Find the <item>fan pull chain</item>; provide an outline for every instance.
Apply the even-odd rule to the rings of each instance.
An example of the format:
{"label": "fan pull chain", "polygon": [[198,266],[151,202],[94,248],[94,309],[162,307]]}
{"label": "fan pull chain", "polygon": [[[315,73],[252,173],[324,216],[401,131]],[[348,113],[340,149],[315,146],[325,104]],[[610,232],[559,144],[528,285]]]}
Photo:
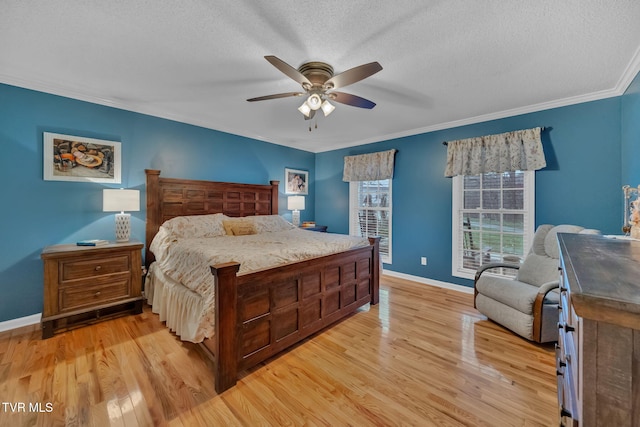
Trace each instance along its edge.
{"label": "fan pull chain", "polygon": [[[317,119],[316,117],[315,122],[314,128],[316,129],[318,128],[317,123]],[[309,125],[309,132],[312,132],[312,127],[313,126]]]}

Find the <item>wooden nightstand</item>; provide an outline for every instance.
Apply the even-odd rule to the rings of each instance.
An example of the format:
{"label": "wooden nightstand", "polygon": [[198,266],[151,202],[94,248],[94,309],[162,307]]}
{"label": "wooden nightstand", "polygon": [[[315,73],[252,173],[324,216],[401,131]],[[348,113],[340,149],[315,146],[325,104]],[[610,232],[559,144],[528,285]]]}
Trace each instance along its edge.
{"label": "wooden nightstand", "polygon": [[100,320],[124,313],[142,313],[141,281],[142,267],[141,255],[142,243],[132,241],[125,243],[112,243],[100,246],[78,246],[74,244],[57,245],[46,247],[41,254],[44,265],[44,306],[42,318],[42,339],[52,337],[55,331]]}
{"label": "wooden nightstand", "polygon": [[314,225],[316,226],[301,227],[302,229],[312,231],[323,232],[327,232],[327,226],[325,225]]}

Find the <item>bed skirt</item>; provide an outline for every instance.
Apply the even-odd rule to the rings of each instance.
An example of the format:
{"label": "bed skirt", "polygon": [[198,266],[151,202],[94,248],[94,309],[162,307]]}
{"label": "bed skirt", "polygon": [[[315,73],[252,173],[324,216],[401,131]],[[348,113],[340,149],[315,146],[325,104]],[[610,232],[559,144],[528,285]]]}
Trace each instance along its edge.
{"label": "bed skirt", "polygon": [[155,262],[150,265],[145,281],[145,289],[144,293],[148,303],[152,308],[152,312],[158,314],[161,321],[165,322],[167,327],[179,336],[181,340],[196,343],[202,342],[206,338],[213,336],[214,324],[210,325],[209,332],[199,327],[202,312],[204,308],[204,303],[201,296],[168,277],[159,269]]}

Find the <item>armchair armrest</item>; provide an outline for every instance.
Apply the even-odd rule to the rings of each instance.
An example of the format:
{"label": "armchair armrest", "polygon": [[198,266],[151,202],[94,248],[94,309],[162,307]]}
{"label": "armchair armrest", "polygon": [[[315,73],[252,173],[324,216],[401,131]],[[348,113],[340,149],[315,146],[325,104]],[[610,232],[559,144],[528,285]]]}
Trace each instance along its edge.
{"label": "armchair armrest", "polygon": [[509,263],[501,262],[496,262],[492,263],[482,264],[476,271],[475,276],[474,283],[480,278],[481,274],[488,270],[495,268],[509,268],[517,270],[520,268],[520,264]]}
{"label": "armchair armrest", "polygon": [[542,336],[542,321],[544,300],[545,300],[547,294],[556,288],[559,288],[559,280],[554,280],[543,284],[539,287],[538,292],[535,299],[533,303],[533,315],[534,319],[533,326],[533,340],[537,342],[541,342]]}
{"label": "armchair armrest", "polygon": [[543,284],[539,287],[538,292],[538,294],[546,295],[548,293],[552,290],[556,288],[559,288],[559,280],[554,280],[556,281],[551,281]]}

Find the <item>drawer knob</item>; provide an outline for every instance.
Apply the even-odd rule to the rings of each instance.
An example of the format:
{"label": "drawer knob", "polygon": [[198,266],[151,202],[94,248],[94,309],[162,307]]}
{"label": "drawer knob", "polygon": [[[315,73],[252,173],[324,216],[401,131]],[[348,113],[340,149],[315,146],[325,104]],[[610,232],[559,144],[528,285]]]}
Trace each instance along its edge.
{"label": "drawer knob", "polygon": [[95,271],[100,271],[101,270],[101,266],[99,265],[95,267]]}
{"label": "drawer knob", "polygon": [[568,325],[569,324],[557,323],[558,329],[563,329],[567,332],[571,332],[575,331],[575,327]]}
{"label": "drawer knob", "polygon": [[95,297],[98,297],[102,294],[100,293],[102,292],[98,291],[95,293]]}

